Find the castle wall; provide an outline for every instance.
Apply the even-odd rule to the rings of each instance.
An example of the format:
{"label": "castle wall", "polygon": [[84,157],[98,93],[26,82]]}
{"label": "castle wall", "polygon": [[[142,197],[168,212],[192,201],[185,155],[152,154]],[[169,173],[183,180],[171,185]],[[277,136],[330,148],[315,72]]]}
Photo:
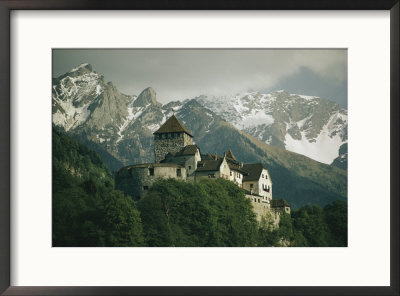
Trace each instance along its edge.
{"label": "castle wall", "polygon": [[189,145],[193,145],[193,138],[187,134],[185,133],[183,133],[184,145],[185,146]]}
{"label": "castle wall", "polygon": [[[272,198],[272,184],[271,179],[267,170],[263,168],[262,173],[258,185],[258,194],[264,197],[266,198],[264,199],[271,200]],[[264,190],[264,186],[266,189],[267,187],[269,188],[269,192],[268,192]]]}
{"label": "castle wall", "polygon": [[[159,167],[155,166],[156,167],[147,166],[149,167],[136,167],[125,169],[119,171],[115,178],[115,184],[116,188],[122,191],[126,194],[131,196],[133,199],[138,200],[144,196],[147,191],[153,184],[158,178],[173,178],[182,180],[186,180],[186,172],[185,168],[179,168],[175,166],[168,167],[168,166]],[[150,168],[154,168],[154,175],[150,175]],[[181,170],[180,176],[177,176],[177,169]]]}
{"label": "castle wall", "polygon": [[197,151],[195,155],[188,155],[178,156],[170,157],[172,158],[167,157],[165,163],[175,163],[179,164],[183,166],[184,164],[187,173],[187,177],[193,177],[195,172],[197,168],[197,162],[201,160],[201,157],[199,152]]}
{"label": "castle wall", "polygon": [[[264,200],[268,201],[272,200],[272,183],[267,170],[263,169],[259,180],[257,181],[247,181],[243,183],[243,188],[247,190],[247,191],[251,191],[255,194],[262,196]],[[266,191],[263,189],[267,187],[269,187],[269,192]],[[250,184],[253,184],[253,188],[251,188]]]}
{"label": "castle wall", "polygon": [[[247,195],[246,193],[246,198],[250,199],[253,209],[253,210],[256,215],[256,221],[261,222],[263,217],[267,220],[275,219],[275,215],[272,212],[270,208],[270,204],[264,200],[259,196],[251,195]],[[273,221],[275,226],[276,222],[274,221]]]}
{"label": "castle wall", "polygon": [[154,142],[155,158],[155,162],[158,163],[166,157],[164,156],[170,152],[178,152],[184,147],[192,144],[192,138],[185,133],[165,133],[163,134],[156,134],[155,137]]}
{"label": "castle wall", "polygon": [[240,187],[243,187],[242,180],[243,182],[243,174],[234,170],[231,170],[231,173],[230,180],[236,184]]}
{"label": "castle wall", "polygon": [[219,169],[220,177],[225,179],[229,180],[230,174],[230,169],[228,164],[225,158],[224,158],[222,163],[221,164]]}
{"label": "castle wall", "polygon": [[201,172],[196,172],[195,177],[195,181],[198,181],[202,179],[213,179],[220,178],[220,172],[218,171],[199,171]]}

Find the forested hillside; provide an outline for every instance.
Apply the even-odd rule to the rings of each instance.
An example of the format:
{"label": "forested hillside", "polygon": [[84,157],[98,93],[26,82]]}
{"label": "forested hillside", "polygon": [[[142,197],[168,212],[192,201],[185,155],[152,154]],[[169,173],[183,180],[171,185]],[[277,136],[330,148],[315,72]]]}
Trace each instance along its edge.
{"label": "forested hillside", "polygon": [[129,198],[124,197],[122,192],[114,190],[114,183],[112,175],[103,163],[98,155],[76,141],[60,132],[53,130],[53,186],[52,190],[53,194],[53,246],[140,246],[144,245],[140,215],[134,202]]}
{"label": "forested hillside", "polygon": [[114,189],[113,176],[101,160],[100,156],[60,131],[53,130],[53,246],[187,246],[219,246],[347,246],[347,203],[343,201],[336,201],[322,208],[316,205],[303,207],[292,212],[292,216],[284,215],[281,220],[279,229],[272,229],[271,222],[267,216],[260,226],[256,221],[250,202],[239,187],[231,182],[222,179],[210,180],[195,184],[171,179],[158,181],[150,188],[148,194],[137,204],[129,197]]}

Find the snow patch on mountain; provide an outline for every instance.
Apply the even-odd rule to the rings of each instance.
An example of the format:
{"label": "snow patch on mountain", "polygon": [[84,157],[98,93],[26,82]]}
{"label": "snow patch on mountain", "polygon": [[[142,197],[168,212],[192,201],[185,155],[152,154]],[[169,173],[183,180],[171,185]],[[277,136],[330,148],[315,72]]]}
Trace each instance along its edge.
{"label": "snow patch on mountain", "polygon": [[74,72],[80,69],[81,68],[83,68],[89,65],[88,63],[83,63],[81,64],[77,67],[72,69],[70,72]]}
{"label": "snow patch on mountain", "polygon": [[66,101],[59,101],[58,103],[61,107],[64,112],[57,110],[56,113],[53,113],[53,121],[55,125],[62,126],[68,131],[75,128],[86,121],[90,114],[89,108],[90,103],[87,104],[81,107],[75,107],[70,100]]}
{"label": "snow patch on mountain", "polygon": [[317,137],[311,141],[307,137],[306,131],[301,131],[301,140],[294,139],[289,133],[286,133],[285,140],[285,149],[294,152],[304,155],[320,162],[329,164],[333,162],[333,160],[339,156],[339,148],[343,143],[342,139],[341,134],[337,133],[334,135],[332,135],[332,128],[338,117],[338,114],[333,114],[329,120]]}
{"label": "snow patch on mountain", "polygon": [[102,89],[100,85],[97,85],[96,88],[96,95],[100,95],[102,93]]}
{"label": "snow patch on mountain", "polygon": [[318,98],[315,96],[309,96],[303,95],[293,94],[289,94],[292,96],[298,96],[303,99],[308,100],[312,100]]}
{"label": "snow patch on mountain", "polygon": [[274,123],[274,119],[271,115],[267,114],[266,115],[264,111],[255,110],[251,110],[251,112],[245,116],[242,117],[242,120],[234,123],[234,126],[242,130],[260,125],[264,124],[268,126]]}
{"label": "snow patch on mountain", "polygon": [[347,111],[342,109],[334,103],[314,96],[287,93],[283,89],[275,92],[267,94],[256,92],[247,92],[230,97],[200,96],[196,98],[199,103],[212,111],[239,129],[248,133],[266,143],[278,146],[294,152],[302,154],[321,162],[330,164],[338,155],[340,146],[347,141]]}

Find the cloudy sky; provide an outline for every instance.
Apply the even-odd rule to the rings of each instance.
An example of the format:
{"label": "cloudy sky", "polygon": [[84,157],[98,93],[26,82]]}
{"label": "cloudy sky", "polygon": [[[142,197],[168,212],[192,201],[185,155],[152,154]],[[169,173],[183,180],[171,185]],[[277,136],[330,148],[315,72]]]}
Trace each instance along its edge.
{"label": "cloudy sky", "polygon": [[308,50],[296,49],[281,49],[267,50],[261,49],[239,50],[181,50],[121,50],[109,49],[105,50],[83,49],[55,49],[53,53],[53,78],[61,75],[82,63],[90,63],[95,71],[104,74],[106,81],[112,81],[122,93],[138,95],[142,90],[149,86],[153,87],[157,93],[157,100],[164,103],[174,100],[182,100],[195,97],[202,94],[213,95],[233,95],[244,92],[253,91],[259,91],[266,92],[283,89],[293,93],[320,96],[336,102],[342,107],[347,108],[347,50],[341,49]]}

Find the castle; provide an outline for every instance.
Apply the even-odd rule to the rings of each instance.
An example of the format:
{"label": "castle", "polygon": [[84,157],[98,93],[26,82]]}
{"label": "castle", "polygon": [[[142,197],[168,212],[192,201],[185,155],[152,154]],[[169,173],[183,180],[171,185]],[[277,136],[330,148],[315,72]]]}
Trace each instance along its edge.
{"label": "castle", "polygon": [[215,154],[201,154],[200,148],[193,143],[193,136],[173,114],[154,134],[154,145],[155,163],[149,163],[126,166],[116,173],[116,187],[137,200],[141,199],[157,178],[173,178],[187,181],[196,182],[205,178],[209,179],[222,178],[233,182],[243,189],[246,197],[250,199],[258,221],[270,213],[276,226],[279,222],[279,218],[282,213],[290,213],[290,206],[285,200],[272,200],[272,183],[270,175],[266,167],[259,163],[253,164],[245,164],[238,161],[230,149],[222,156]]}

